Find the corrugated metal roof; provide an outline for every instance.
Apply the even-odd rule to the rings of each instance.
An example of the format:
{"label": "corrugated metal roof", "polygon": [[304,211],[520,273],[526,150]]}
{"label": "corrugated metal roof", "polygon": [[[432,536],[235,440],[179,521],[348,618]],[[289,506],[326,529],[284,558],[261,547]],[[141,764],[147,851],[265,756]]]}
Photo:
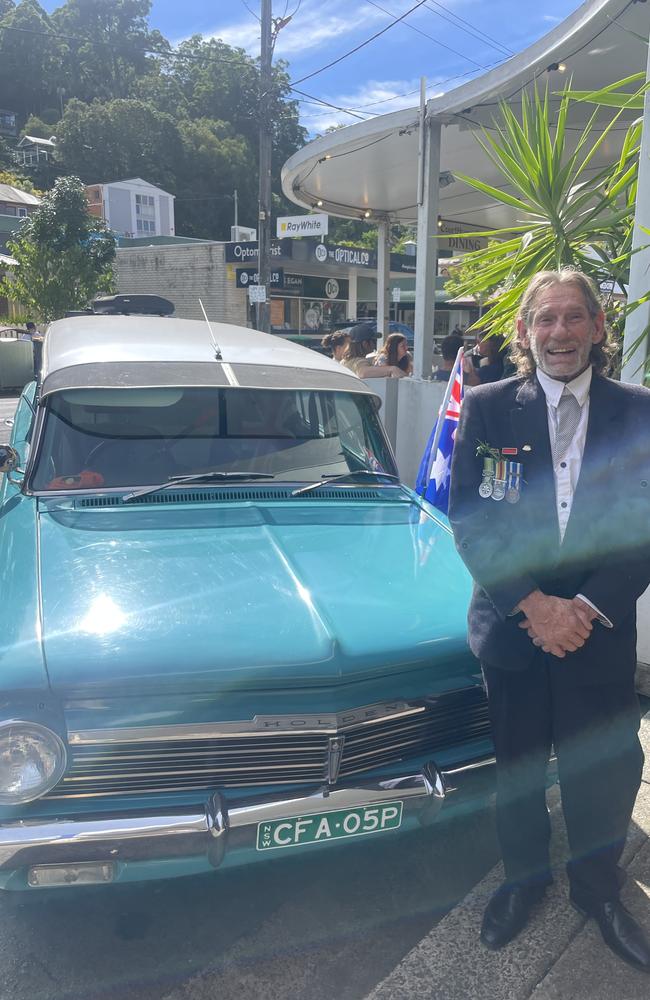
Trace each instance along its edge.
{"label": "corrugated metal roof", "polygon": [[40,204],[41,199],[35,195],[29,193],[9,185],[0,183],[0,201],[20,204],[35,205]]}

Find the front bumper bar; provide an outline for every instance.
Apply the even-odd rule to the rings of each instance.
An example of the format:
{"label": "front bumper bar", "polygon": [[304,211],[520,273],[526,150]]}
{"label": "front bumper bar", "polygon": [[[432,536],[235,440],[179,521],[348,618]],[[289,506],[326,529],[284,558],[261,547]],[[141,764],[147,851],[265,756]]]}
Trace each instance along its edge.
{"label": "front bumper bar", "polygon": [[89,815],[62,819],[23,821],[0,826],[0,873],[33,866],[76,864],[84,862],[126,862],[181,858],[206,857],[214,868],[220,865],[227,851],[240,848],[255,848],[258,825],[263,822],[307,816],[311,814],[350,809],[398,800],[403,801],[403,817],[415,816],[424,824],[432,822],[441,809],[447,793],[459,787],[459,770],[443,774],[430,762],[417,774],[361,783],[351,787],[318,790],[312,794],[278,795],[226,804],[220,793],[213,793],[206,805],[190,810]]}

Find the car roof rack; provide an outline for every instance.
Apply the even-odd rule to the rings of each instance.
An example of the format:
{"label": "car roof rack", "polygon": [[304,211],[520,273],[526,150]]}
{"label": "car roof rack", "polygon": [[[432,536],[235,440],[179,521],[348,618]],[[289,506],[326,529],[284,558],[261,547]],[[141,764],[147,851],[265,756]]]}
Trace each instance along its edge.
{"label": "car roof rack", "polygon": [[170,300],[154,294],[114,294],[95,298],[92,303],[92,313],[103,315],[146,315],[169,316],[174,312],[174,305]]}

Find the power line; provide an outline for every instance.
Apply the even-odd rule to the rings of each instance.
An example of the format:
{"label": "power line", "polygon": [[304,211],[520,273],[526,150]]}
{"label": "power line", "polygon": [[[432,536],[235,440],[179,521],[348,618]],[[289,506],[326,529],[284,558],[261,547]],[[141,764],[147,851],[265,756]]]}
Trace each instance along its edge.
{"label": "power line", "polygon": [[[433,13],[450,23],[455,24],[451,19],[452,18],[466,26],[462,30],[480,40],[484,40],[505,53],[509,56],[514,55],[514,52],[494,38],[450,10],[437,0],[427,0],[426,7]],[[444,14],[437,10],[432,10],[432,4],[446,12]]]}
{"label": "power line", "polygon": [[[428,39],[437,45],[457,56],[473,64],[480,69],[486,69],[487,67],[437,39],[418,27],[407,22],[404,26]],[[388,15],[394,17],[393,13],[373,0],[364,0],[368,4]]]}
{"label": "power line", "polygon": [[321,73],[327,69],[339,63],[369,44],[392,28],[403,20],[416,10],[423,6],[426,0],[418,0],[418,2],[403,14],[395,19],[389,24],[361,43],[342,55],[316,70],[292,82],[292,86],[303,82]]}
{"label": "power line", "polygon": [[305,98],[308,98],[308,101],[299,101],[299,103],[312,103],[316,105],[321,105],[328,108],[346,113],[362,121],[368,120],[361,115],[356,114],[353,110],[345,108],[315,97],[299,89],[292,87],[292,92],[300,94]]}

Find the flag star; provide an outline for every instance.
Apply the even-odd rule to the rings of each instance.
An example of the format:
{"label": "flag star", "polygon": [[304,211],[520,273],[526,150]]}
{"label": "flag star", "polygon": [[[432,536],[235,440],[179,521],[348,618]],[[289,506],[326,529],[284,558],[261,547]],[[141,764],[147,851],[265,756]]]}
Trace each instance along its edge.
{"label": "flag star", "polygon": [[450,478],[451,455],[445,455],[438,449],[436,459],[431,468],[431,479],[434,480],[438,489]]}

